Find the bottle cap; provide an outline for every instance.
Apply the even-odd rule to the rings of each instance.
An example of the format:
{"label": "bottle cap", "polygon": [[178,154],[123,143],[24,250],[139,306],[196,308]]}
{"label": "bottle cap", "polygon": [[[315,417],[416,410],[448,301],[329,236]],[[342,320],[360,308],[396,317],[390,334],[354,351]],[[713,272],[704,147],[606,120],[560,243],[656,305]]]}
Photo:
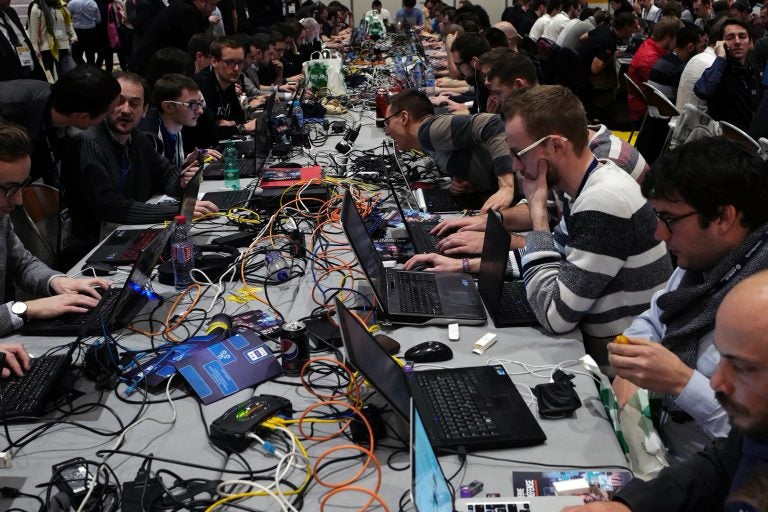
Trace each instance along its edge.
{"label": "bottle cap", "polygon": [[183,215],[176,215],[174,218],[175,221],[177,225],[182,225],[186,223],[186,217]]}

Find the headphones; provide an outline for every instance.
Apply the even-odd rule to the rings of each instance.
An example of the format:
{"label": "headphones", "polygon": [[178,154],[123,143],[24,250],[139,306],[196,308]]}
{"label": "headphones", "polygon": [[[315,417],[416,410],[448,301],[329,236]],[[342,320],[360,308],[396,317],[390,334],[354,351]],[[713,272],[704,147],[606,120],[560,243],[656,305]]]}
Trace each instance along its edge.
{"label": "headphones", "polygon": [[[195,263],[194,268],[204,273],[212,282],[218,280],[221,276],[236,260],[240,255],[240,251],[236,248],[223,245],[200,245],[195,247]],[[158,266],[158,279],[161,284],[170,285],[174,285],[173,265],[171,261],[167,261]]]}

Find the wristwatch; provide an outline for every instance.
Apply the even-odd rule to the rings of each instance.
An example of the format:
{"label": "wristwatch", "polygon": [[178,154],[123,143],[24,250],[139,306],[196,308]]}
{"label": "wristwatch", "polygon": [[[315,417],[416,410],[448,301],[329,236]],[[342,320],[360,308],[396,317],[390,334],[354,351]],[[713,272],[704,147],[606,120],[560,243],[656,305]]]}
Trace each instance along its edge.
{"label": "wristwatch", "polygon": [[25,323],[27,322],[27,313],[28,307],[26,303],[17,301],[12,303],[11,308],[11,312],[18,317]]}
{"label": "wristwatch", "polygon": [[245,129],[245,128],[244,124],[236,124],[236,127],[239,133],[242,134],[244,133]]}

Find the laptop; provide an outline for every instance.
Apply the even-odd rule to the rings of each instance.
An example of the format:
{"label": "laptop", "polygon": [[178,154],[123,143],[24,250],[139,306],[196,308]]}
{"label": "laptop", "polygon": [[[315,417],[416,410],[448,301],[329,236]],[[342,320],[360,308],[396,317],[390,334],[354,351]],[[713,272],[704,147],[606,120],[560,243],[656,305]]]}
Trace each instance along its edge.
{"label": "laptop", "polygon": [[[86,260],[87,263],[106,263],[117,266],[131,264],[135,262],[143,250],[150,245],[159,234],[163,232],[163,229],[149,228],[142,228],[138,229],[118,229],[112,232],[94,251]],[[194,211],[203,174],[201,168],[191,179],[183,191],[178,215],[184,215],[190,222],[194,215]]]}
{"label": "laptop", "polygon": [[505,275],[511,237],[495,214],[488,214],[478,279],[478,289],[496,328],[516,326],[538,325],[538,321],[528,301],[524,282],[519,280],[511,281],[505,281]]}
{"label": "laptop", "polygon": [[341,212],[342,227],[366,277],[375,295],[377,304],[391,322],[402,324],[436,324],[445,325],[451,323],[474,325],[485,323],[486,314],[472,277],[460,273],[407,271],[385,268],[355,204],[350,191],[346,190]]}
{"label": "laptop", "polygon": [[429,438],[419,411],[411,403],[411,434],[410,457],[411,481],[411,499],[417,512],[495,512],[499,511],[540,512],[560,512],[564,506],[584,504],[579,497],[572,496],[542,497],[486,498],[478,497],[474,498],[454,499],[452,487],[446,478]]}
{"label": "laptop", "polygon": [[41,336],[93,336],[102,334],[104,326],[111,331],[121,329],[130,323],[141,310],[153,294],[147,286],[151,278],[151,274],[171,236],[176,223],[174,221],[154,239],[149,246],[142,250],[123,287],[104,290],[100,301],[90,312],[66,314],[54,319],[36,319],[28,321],[21,330],[22,334]]}
{"label": "laptop", "polygon": [[[239,173],[241,178],[253,178],[257,176],[266,161],[266,157],[261,157],[256,156],[246,159],[239,159],[238,162]],[[218,161],[212,162],[206,165],[203,171],[203,178],[211,180],[224,180],[224,161]]]}
{"label": "laptop", "polygon": [[547,440],[544,433],[502,365],[469,367],[422,371],[404,371],[381,346],[368,331],[337,298],[336,307],[342,340],[349,361],[389,404],[402,419],[408,422],[410,399],[423,417],[426,431],[432,444],[438,451],[463,449],[467,451],[489,450],[538,445]]}

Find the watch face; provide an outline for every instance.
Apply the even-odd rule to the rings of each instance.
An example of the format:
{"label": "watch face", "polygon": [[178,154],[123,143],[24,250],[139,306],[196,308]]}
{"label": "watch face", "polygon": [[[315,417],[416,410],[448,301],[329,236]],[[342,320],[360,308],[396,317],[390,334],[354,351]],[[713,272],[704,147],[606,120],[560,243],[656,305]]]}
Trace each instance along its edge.
{"label": "watch face", "polygon": [[22,302],[14,302],[11,307],[11,311],[16,315],[20,316],[25,314],[27,310],[27,306],[26,303]]}

